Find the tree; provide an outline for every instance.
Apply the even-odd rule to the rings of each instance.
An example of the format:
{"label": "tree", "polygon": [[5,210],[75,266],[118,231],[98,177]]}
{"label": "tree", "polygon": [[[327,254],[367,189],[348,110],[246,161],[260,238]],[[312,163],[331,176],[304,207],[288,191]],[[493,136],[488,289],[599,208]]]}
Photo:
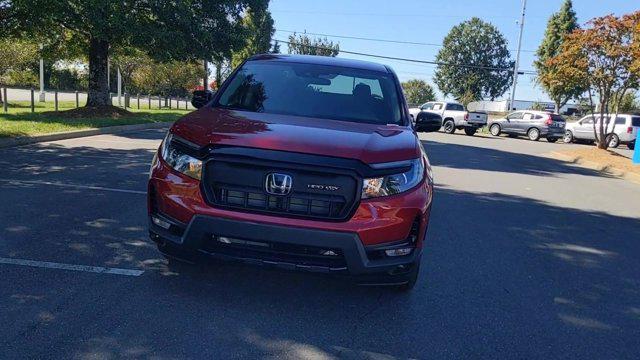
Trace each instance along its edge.
{"label": "tree", "polygon": [[132,47],[142,50],[155,60],[164,61],[210,59],[217,56],[230,58],[232,50],[240,47],[246,34],[243,30],[242,15],[248,7],[263,8],[268,0],[203,0],[195,2],[188,0],[160,1],[137,0],[125,1],[96,0],[92,1],[70,0],[66,1],[50,0],[21,0],[1,1],[0,21],[11,33],[26,36],[40,33],[55,34],[65,31],[70,33],[70,41],[79,44],[89,62],[89,84],[87,106],[105,106],[109,104],[109,92],[107,86],[107,62],[111,51],[124,47]]}
{"label": "tree", "polygon": [[[581,82],[587,85],[590,104],[594,103],[594,91],[597,95],[597,100],[600,119],[605,119],[605,115],[612,110],[617,115],[620,106],[611,106],[620,103],[629,90],[640,88],[640,11],[637,12],[619,17],[609,15],[593,19],[588,23],[589,28],[576,30],[566,37],[558,54],[547,61],[548,66],[556,68],[557,76],[575,83]],[[594,122],[593,131],[599,148],[606,149],[608,145],[607,136],[604,125],[606,121]]]}
{"label": "tree", "polygon": [[336,57],[339,53],[339,43],[334,43],[326,38],[316,38],[312,39],[305,34],[297,34],[295,33],[289,36],[288,53],[291,54],[315,55]]}
{"label": "tree", "polygon": [[412,79],[402,83],[402,87],[404,92],[405,97],[408,103],[413,104],[423,104],[429,101],[435,101],[435,93],[433,87],[429,84],[423,80],[416,79]]}
{"label": "tree", "polygon": [[539,111],[546,111],[546,106],[544,103],[537,101],[531,105],[530,110]]}
{"label": "tree", "polygon": [[635,91],[627,91],[622,98],[619,103],[614,100],[612,102],[612,106],[615,110],[617,108],[619,113],[626,113],[640,110],[640,101],[637,100],[637,95]]}
{"label": "tree", "polygon": [[132,73],[131,78],[130,89],[136,93],[151,94],[157,94],[165,96],[177,96],[184,97],[191,91],[201,84],[201,80],[203,77],[204,69],[199,62],[194,61],[188,62],[174,61],[162,63],[156,63],[148,59],[140,64]]}
{"label": "tree", "polygon": [[570,100],[578,97],[586,91],[585,84],[572,82],[557,76],[555,67],[548,66],[547,61],[558,53],[566,35],[571,33],[579,27],[575,11],[574,12],[571,0],[565,0],[559,12],[552,15],[548,22],[543,40],[536,52],[537,60],[533,62],[538,74],[537,81],[555,104],[555,112],[559,113],[560,109]]}
{"label": "tree", "polygon": [[244,60],[253,55],[270,52],[271,42],[272,37],[275,32],[274,22],[270,12],[266,9],[260,9],[257,11],[250,7],[242,21],[248,34],[246,38],[244,47],[233,53],[231,64],[233,68],[239,66]]}
{"label": "tree", "polygon": [[122,80],[123,88],[124,93],[125,92],[132,90],[132,79],[136,70],[143,66],[153,66],[153,62],[150,57],[140,50],[135,48],[125,48],[116,50],[111,58],[111,67],[116,74],[119,69]]}
{"label": "tree", "polygon": [[507,41],[497,28],[491,24],[475,17],[471,19],[453,27],[443,41],[443,46],[437,55],[436,60],[439,64],[434,77],[436,85],[445,96],[450,95],[457,99],[463,98],[467,101],[479,100],[487,97],[493,100],[504,93],[509,87],[512,77],[514,62],[510,60],[510,54],[507,48]]}
{"label": "tree", "polygon": [[[0,39],[0,84],[4,83],[3,79],[7,76],[10,71],[20,71],[22,70],[31,63],[36,61],[38,52],[38,47],[33,43],[13,38]],[[4,102],[0,91],[0,103]]]}

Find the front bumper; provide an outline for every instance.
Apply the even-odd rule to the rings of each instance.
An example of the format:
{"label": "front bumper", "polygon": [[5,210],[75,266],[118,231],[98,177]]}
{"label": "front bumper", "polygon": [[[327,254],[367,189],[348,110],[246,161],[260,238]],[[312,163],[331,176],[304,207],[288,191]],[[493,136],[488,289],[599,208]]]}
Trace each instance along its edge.
{"label": "front bumper", "polygon": [[[166,230],[150,221],[149,226],[151,239],[163,246],[167,244],[195,254],[291,269],[308,271],[351,275],[362,279],[361,283],[403,283],[419,260],[429,220],[433,191],[432,183],[426,180],[415,188],[404,193],[391,196],[360,201],[352,216],[347,221],[323,221],[312,219],[302,219],[239,211],[211,206],[204,200],[200,182],[172,170],[160,159],[152,167],[148,187],[149,216],[160,216],[175,225]],[[380,256],[384,249],[406,243],[408,239],[416,239],[410,245],[415,249],[408,255],[396,257]],[[339,253],[342,262],[324,258],[299,256],[299,251],[332,249]],[[223,247],[216,237],[226,237],[252,245],[237,249]]]}
{"label": "front bumper", "polygon": [[414,221],[418,219],[421,225],[420,233],[424,234],[429,221],[429,211],[433,195],[433,185],[425,181],[414,189],[401,194],[381,198],[362,200],[351,218],[346,221],[321,221],[309,219],[298,219],[229,210],[210,206],[204,201],[199,181],[187,177],[173,171],[162,161],[158,161],[154,166],[148,186],[148,198],[150,212],[156,212],[188,225],[196,215],[235,220],[247,223],[259,223],[337,232],[355,233],[366,247],[386,244],[401,241],[407,238]]}
{"label": "front bumper", "polygon": [[[394,257],[379,256],[384,249],[394,247],[394,244],[365,247],[356,233],[330,231],[241,221],[197,215],[186,225],[165,217],[161,218],[172,225],[168,230],[155,224],[150,218],[149,224],[150,238],[163,246],[176,247],[191,254],[225,260],[237,261],[257,265],[271,266],[284,269],[352,276],[358,283],[373,284],[401,284],[408,281],[409,273],[420,262],[422,247],[415,247],[409,255]],[[320,256],[314,250],[331,250],[337,256]],[[233,239],[244,244],[240,246],[223,243],[218,239]]]}

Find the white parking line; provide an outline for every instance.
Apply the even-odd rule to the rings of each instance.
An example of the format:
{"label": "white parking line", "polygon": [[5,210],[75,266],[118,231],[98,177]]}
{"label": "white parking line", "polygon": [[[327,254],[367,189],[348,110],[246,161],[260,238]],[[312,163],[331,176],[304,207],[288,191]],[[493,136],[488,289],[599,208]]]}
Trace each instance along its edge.
{"label": "white parking line", "polygon": [[19,185],[20,184],[45,185],[64,187],[83,189],[95,190],[117,192],[146,195],[146,191],[142,191],[123,189],[84,185],[63,183],[57,182],[42,181],[36,180],[26,180],[4,179],[0,179],[0,182],[6,182]]}
{"label": "white parking line", "polygon": [[129,276],[139,276],[145,272],[142,270],[137,270],[116,268],[98,267],[94,266],[76,265],[51,262],[37,261],[20,259],[6,258],[0,258],[0,264],[5,264],[46,268],[66,270],[88,272],[106,274],[111,274]]}

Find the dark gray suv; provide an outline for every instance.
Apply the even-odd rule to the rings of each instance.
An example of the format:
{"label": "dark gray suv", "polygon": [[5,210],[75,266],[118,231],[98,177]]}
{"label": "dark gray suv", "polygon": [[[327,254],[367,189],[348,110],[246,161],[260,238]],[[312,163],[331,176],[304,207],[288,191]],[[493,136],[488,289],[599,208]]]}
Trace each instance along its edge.
{"label": "dark gray suv", "polygon": [[543,111],[524,110],[512,112],[504,118],[490,120],[488,124],[489,130],[492,135],[497,136],[503,133],[511,135],[526,135],[531,141],[536,141],[544,137],[550,142],[555,142],[564,136],[566,121],[562,116]]}

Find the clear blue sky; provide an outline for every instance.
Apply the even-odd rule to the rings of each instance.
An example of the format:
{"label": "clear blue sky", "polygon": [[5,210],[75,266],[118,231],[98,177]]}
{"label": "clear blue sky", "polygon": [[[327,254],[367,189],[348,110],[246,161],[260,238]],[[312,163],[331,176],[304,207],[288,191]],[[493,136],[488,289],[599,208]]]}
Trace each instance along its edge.
{"label": "clear blue sky", "polygon": [[[436,0],[324,0],[320,1],[302,0],[271,0],[270,7],[277,31],[274,38],[286,40],[290,31],[306,32],[440,44],[452,26],[470,18],[476,16],[495,25],[507,38],[514,59],[519,27],[515,24],[520,15],[522,0]],[[521,70],[533,70],[534,52],[542,39],[549,16],[560,8],[563,0],[528,0],[521,54]],[[343,50],[433,61],[440,47],[430,46],[398,44],[328,37],[338,42]],[[573,4],[581,24],[594,17],[612,13],[619,15],[640,9],[640,2],[631,0],[574,0]],[[412,78],[422,78],[433,84],[432,79],[435,66],[369,58],[341,53],[341,57],[357,58],[385,63],[393,67],[403,81]],[[530,100],[548,100],[542,91],[536,87],[531,75],[520,75],[515,99]],[[287,52],[284,43],[281,50]]]}

